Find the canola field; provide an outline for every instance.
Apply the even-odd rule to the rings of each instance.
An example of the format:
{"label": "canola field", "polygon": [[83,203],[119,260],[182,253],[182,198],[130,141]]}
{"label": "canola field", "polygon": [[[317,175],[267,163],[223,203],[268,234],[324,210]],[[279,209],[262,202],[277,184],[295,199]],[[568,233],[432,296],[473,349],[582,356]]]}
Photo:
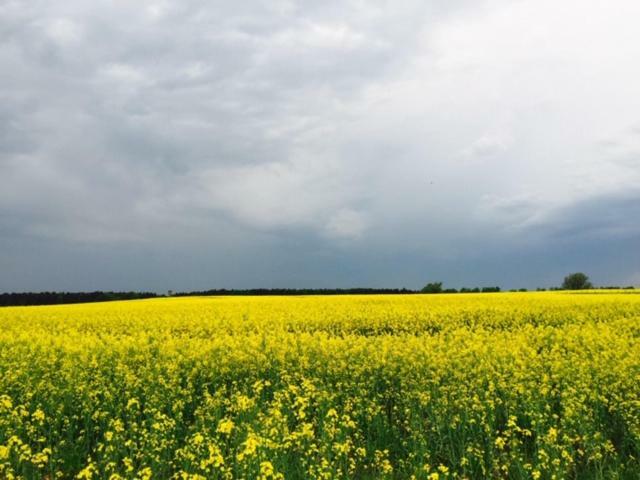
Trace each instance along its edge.
{"label": "canola field", "polygon": [[50,479],[370,479],[524,478],[529,479],[640,478],[640,294],[620,291],[388,296],[171,298],[95,304],[0,309],[0,479]]}

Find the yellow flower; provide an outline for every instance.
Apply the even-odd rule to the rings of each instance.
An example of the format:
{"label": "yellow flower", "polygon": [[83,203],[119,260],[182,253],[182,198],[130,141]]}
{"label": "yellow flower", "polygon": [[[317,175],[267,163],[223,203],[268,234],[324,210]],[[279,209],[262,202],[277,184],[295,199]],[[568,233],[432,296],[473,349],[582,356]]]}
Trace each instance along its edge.
{"label": "yellow flower", "polygon": [[150,480],[152,477],[152,471],[150,467],[146,467],[142,469],[138,472],[140,479],[141,480]]}
{"label": "yellow flower", "polygon": [[234,422],[230,419],[223,419],[218,423],[217,432],[227,435],[231,433],[234,427]]}
{"label": "yellow flower", "polygon": [[7,410],[8,410],[12,409],[13,405],[12,401],[10,397],[6,395],[1,395],[0,398],[0,407],[2,407]]}
{"label": "yellow flower", "polygon": [[96,468],[94,464],[90,462],[88,465],[77,474],[76,478],[80,480],[91,480],[93,477],[94,473],[96,473]]}
{"label": "yellow flower", "polygon": [[260,464],[260,472],[258,480],[283,480],[284,476],[276,472],[273,464],[269,461],[262,461]]}
{"label": "yellow flower", "polygon": [[252,433],[250,433],[247,438],[243,444],[245,448],[237,455],[238,461],[243,461],[247,457],[253,456],[256,452],[257,449],[260,445],[260,439]]}
{"label": "yellow flower", "polygon": [[45,413],[40,409],[36,409],[32,415],[32,416],[35,420],[39,422],[43,422],[45,419]]}
{"label": "yellow flower", "polygon": [[200,433],[196,433],[193,437],[193,442],[195,446],[201,445],[204,441],[204,436]]}

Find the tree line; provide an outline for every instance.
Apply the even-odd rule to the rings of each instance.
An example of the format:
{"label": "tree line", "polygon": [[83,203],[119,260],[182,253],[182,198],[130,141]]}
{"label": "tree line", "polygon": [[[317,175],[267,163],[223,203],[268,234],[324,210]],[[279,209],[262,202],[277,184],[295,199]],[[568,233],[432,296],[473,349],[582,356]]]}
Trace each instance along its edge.
{"label": "tree line", "polygon": [[415,290],[411,290],[406,288],[397,289],[385,288],[356,288],[334,289],[299,289],[277,288],[270,289],[264,288],[256,289],[214,289],[201,291],[169,293],[170,296],[273,296],[284,295],[288,296],[321,295],[363,295],[386,294],[415,294],[420,292]]}
{"label": "tree line", "polygon": [[288,289],[282,288],[270,289],[263,288],[259,289],[214,289],[202,291],[182,292],[175,293],[170,290],[166,295],[149,292],[121,292],[105,291],[83,292],[38,292],[0,293],[0,307],[7,306],[31,306],[64,304],[87,303],[121,300],[130,300],[171,296],[246,296],[307,295],[341,295],[352,294],[356,295],[389,294],[415,294],[421,292],[404,288],[398,289],[372,288],[326,289]]}
{"label": "tree line", "polygon": [[0,306],[29,306],[82,303],[100,302],[118,300],[129,300],[158,297],[157,293],[149,292],[127,292],[96,291],[92,292],[36,292],[14,293],[0,293]]}
{"label": "tree line", "polygon": [[[537,288],[536,291],[541,291],[580,290],[597,289],[604,290],[623,289],[632,290],[636,287],[632,286],[621,287],[619,286],[606,286],[594,287],[588,276],[582,272],[576,272],[565,276],[560,287],[541,288]],[[501,292],[500,287],[464,288],[458,290],[454,288],[449,288],[445,289],[442,282],[432,282],[425,285],[420,292],[433,294],[448,293],[482,293]],[[511,289],[510,292],[524,292],[529,291],[525,288],[519,289]]]}
{"label": "tree line", "polygon": [[[493,293],[502,291],[499,286],[448,288],[443,288],[443,282],[431,282],[419,290],[403,288],[376,288],[312,289],[308,288],[298,289],[279,288],[235,289],[213,289],[200,291],[182,292],[175,293],[171,290],[165,295],[149,292],[121,292],[105,291],[83,292],[37,292],[15,293],[0,293],[0,306],[29,306],[101,302],[119,300],[129,300],[173,296],[187,297],[192,296],[268,296],[339,295],[410,294],[453,294],[476,293]],[[622,287],[614,286],[608,286],[594,287],[587,275],[581,272],[566,275],[560,287],[542,288],[537,288],[536,291],[556,290],[613,289],[634,289],[633,286]],[[520,291],[526,293],[527,289],[522,288],[511,292]]]}

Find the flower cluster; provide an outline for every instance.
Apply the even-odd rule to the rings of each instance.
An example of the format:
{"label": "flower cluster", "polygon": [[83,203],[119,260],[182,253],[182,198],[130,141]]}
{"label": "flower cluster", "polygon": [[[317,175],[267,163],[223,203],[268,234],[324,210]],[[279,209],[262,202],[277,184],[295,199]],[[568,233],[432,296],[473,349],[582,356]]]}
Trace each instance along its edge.
{"label": "flower cluster", "polygon": [[639,478],[640,469],[640,294],[609,292],[578,294],[563,292],[448,295],[303,297],[224,297],[178,298],[46,307],[0,309],[0,479],[174,479],[405,478],[409,479],[486,478]]}

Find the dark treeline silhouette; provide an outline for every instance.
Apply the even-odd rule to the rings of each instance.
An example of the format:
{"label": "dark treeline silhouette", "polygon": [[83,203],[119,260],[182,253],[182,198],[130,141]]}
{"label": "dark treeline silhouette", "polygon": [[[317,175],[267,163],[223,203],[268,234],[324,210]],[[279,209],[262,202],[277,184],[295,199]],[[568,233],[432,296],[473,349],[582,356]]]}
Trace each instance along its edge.
{"label": "dark treeline silhouette", "polygon": [[357,288],[335,289],[298,289],[276,288],[273,289],[260,288],[256,289],[215,289],[203,291],[185,292],[174,293],[173,296],[266,296],[285,295],[289,296],[302,295],[348,295],[352,294],[357,295],[386,294],[415,294],[421,292],[404,288],[400,289],[378,288]]}
{"label": "dark treeline silhouette", "polygon": [[148,298],[153,298],[159,296],[151,292],[111,292],[95,291],[93,292],[37,292],[15,293],[0,293],[0,306],[27,306],[80,303],[100,302],[118,300],[128,300]]}
{"label": "dark treeline silhouette", "polygon": [[[426,285],[422,290],[415,290],[404,288],[356,288],[334,289],[295,289],[279,288],[269,289],[265,288],[249,289],[213,289],[202,291],[182,292],[174,293],[170,290],[167,295],[161,295],[151,292],[114,292],[110,291],[78,292],[36,292],[14,293],[0,293],[0,307],[7,306],[29,306],[102,302],[120,300],[128,300],[175,296],[185,297],[190,296],[272,296],[333,295],[362,295],[385,294],[417,294],[424,293],[453,294],[476,293],[493,293],[502,291],[500,287],[446,288],[442,288],[442,282],[435,282]],[[599,290],[620,289],[633,290],[634,286],[619,287],[615,286],[601,286],[592,288]],[[536,291],[554,291],[563,290],[562,286],[561,287],[537,288]],[[509,290],[513,292],[518,291],[526,293],[527,289],[522,288]]]}
{"label": "dark treeline silhouette", "polygon": [[603,290],[634,290],[635,288],[634,286],[630,285],[628,286],[607,286],[595,287],[596,289]]}
{"label": "dark treeline silhouette", "polygon": [[442,286],[444,282],[433,282],[425,285],[420,291],[420,293],[430,294],[449,293],[447,294],[458,293],[496,293],[501,291],[501,288],[497,286],[485,287],[478,287],[470,288],[464,287],[459,290],[454,288],[448,288],[444,289]]}
{"label": "dark treeline silhouette", "polygon": [[[590,290],[636,290],[637,286],[629,285],[627,286],[593,286]],[[538,288],[535,290],[539,292],[550,291],[563,291],[568,289],[561,287],[551,287],[547,288]]]}

